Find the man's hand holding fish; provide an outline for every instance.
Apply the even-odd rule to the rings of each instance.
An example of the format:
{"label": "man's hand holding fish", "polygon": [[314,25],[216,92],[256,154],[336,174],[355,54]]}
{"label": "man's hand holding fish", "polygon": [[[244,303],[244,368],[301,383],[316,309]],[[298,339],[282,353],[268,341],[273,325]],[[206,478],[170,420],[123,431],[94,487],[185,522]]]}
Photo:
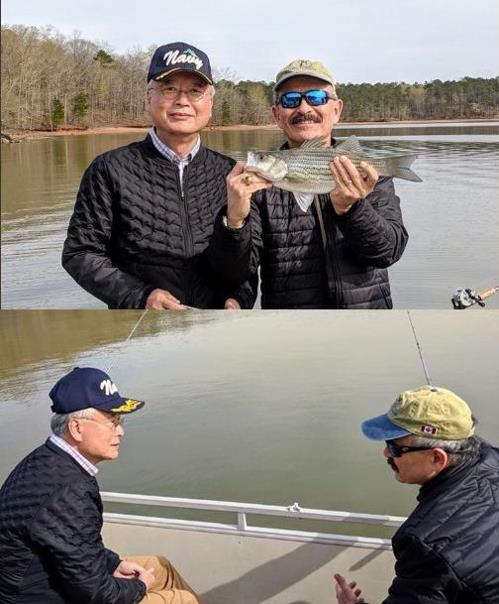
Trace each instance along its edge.
{"label": "man's hand holding fish", "polygon": [[238,161],[226,178],[227,186],[228,203],[227,216],[227,227],[233,229],[238,229],[243,227],[246,219],[250,211],[250,202],[252,194],[259,190],[272,187],[272,183],[256,174],[245,172],[245,164]]}
{"label": "man's hand holding fish", "polygon": [[345,156],[338,156],[330,161],[330,168],[336,182],[335,188],[330,192],[330,196],[335,212],[339,215],[343,214],[349,211],[355,202],[366,197],[373,191],[378,179],[378,173],[374,167],[365,162],[360,162],[360,167],[365,176],[362,176],[353,163]]}

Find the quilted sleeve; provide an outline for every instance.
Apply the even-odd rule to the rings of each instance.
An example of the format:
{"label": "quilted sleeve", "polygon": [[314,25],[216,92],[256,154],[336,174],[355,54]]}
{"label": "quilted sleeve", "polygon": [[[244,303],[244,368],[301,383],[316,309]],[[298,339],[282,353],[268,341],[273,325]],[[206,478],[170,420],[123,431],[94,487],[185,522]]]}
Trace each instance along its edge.
{"label": "quilted sleeve", "polygon": [[223,217],[227,212],[227,206],[223,207],[216,218],[213,233],[208,250],[208,259],[212,270],[223,282],[229,288],[237,290],[233,297],[239,300],[243,308],[252,308],[257,295],[258,269],[263,246],[262,239],[262,229],[259,202],[264,203],[261,194],[257,193],[252,197],[250,214],[244,227],[237,230],[231,230],[223,225]]}
{"label": "quilted sleeve", "polygon": [[241,229],[235,230],[228,229],[223,223],[223,218],[226,214],[228,208],[225,206],[216,217],[213,234],[207,252],[208,261],[213,272],[229,287],[237,287],[247,279],[249,275],[251,246],[251,231],[249,221]]}
{"label": "quilted sleeve", "polygon": [[76,604],[134,604],[142,599],[146,590],[145,584],[137,579],[115,579],[108,569],[110,551],[104,547],[100,533],[102,522],[101,514],[95,493],[89,488],[82,487],[78,484],[64,487],[56,491],[41,507],[29,528],[29,537],[55,569],[59,577],[65,597]]}
{"label": "quilted sleeve", "polygon": [[84,175],[78,192],[73,214],[70,221],[62,255],[62,265],[80,286],[112,308],[144,308],[147,296],[155,288],[138,278],[114,266],[109,253],[109,246],[113,224],[113,185],[107,169],[104,156],[99,156],[89,167]]}
{"label": "quilted sleeve", "polygon": [[381,604],[444,604],[461,601],[462,586],[452,569],[444,559],[417,538],[409,535],[398,540],[397,547],[397,561],[395,566],[396,576],[389,590],[389,595]]}
{"label": "quilted sleeve", "polygon": [[349,248],[360,261],[381,268],[385,268],[393,264],[400,259],[408,241],[408,234],[404,226],[400,206],[400,200],[395,192],[392,178],[380,178],[373,192],[365,198],[356,203],[352,210],[336,218],[338,227],[342,233]]}

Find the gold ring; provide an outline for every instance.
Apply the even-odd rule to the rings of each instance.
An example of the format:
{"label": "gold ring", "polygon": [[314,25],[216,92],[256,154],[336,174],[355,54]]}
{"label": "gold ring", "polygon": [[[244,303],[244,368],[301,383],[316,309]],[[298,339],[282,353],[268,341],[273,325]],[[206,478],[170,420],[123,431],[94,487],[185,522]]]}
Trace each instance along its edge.
{"label": "gold ring", "polygon": [[252,177],[250,174],[247,174],[243,175],[242,179],[246,186],[249,186],[252,182]]}

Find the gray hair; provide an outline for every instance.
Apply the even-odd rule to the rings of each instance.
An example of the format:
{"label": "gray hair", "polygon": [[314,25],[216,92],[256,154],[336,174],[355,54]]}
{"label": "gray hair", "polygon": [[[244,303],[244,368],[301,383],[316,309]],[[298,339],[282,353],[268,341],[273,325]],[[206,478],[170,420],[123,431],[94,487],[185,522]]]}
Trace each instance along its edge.
{"label": "gray hair", "polygon": [[68,432],[69,422],[73,419],[82,419],[86,418],[88,419],[92,418],[95,414],[94,408],[86,408],[71,413],[65,414],[54,413],[51,419],[50,426],[53,433],[57,436],[62,436]]}
{"label": "gray hair", "polygon": [[448,453],[450,466],[455,466],[464,465],[478,456],[480,450],[482,439],[475,435],[465,439],[455,440],[442,440],[414,435],[411,440],[411,446],[434,448],[439,448],[444,450]]}

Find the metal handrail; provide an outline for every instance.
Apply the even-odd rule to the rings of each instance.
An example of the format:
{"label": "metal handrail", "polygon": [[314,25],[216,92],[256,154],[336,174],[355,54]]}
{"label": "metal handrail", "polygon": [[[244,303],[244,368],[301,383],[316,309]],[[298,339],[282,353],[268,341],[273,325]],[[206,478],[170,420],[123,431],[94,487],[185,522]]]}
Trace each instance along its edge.
{"label": "metal handrail", "polygon": [[287,506],[283,506],[198,499],[169,497],[109,492],[101,492],[102,500],[111,503],[122,503],[151,506],[232,512],[237,514],[238,518],[237,526],[244,531],[247,526],[246,515],[251,514],[326,521],[344,523],[356,523],[373,525],[398,527],[405,521],[405,517],[337,511],[308,508],[303,508],[297,503]]}

